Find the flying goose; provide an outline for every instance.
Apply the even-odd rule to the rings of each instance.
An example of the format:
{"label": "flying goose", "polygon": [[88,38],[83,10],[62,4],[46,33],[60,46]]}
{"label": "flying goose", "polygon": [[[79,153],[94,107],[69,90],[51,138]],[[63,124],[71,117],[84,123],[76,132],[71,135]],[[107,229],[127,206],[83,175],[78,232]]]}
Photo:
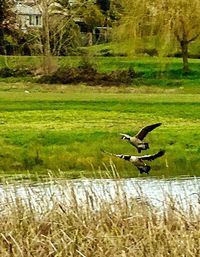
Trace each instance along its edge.
{"label": "flying goose", "polygon": [[149,174],[149,172],[151,169],[151,167],[144,162],[145,160],[150,161],[154,160],[155,159],[164,155],[165,151],[166,150],[160,150],[158,153],[150,155],[136,156],[127,155],[119,154],[115,154],[104,151],[103,152],[108,154],[125,160],[130,162],[135,166],[137,167],[140,172],[140,174],[145,173]]}
{"label": "flying goose", "polygon": [[122,135],[121,139],[123,140],[127,140],[137,149],[138,153],[141,153],[142,149],[143,150],[149,149],[149,144],[143,141],[142,141],[148,133],[152,131],[154,129],[162,124],[163,123],[157,123],[145,127],[140,130],[135,136],[132,136],[125,134],[120,133],[120,135]]}

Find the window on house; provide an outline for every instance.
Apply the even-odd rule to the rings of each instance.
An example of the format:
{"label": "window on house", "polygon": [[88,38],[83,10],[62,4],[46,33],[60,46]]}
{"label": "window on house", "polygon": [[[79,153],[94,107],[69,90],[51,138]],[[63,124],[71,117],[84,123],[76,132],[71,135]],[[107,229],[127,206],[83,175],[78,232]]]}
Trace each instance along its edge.
{"label": "window on house", "polygon": [[32,26],[40,26],[41,24],[41,16],[37,15],[30,15],[29,18],[29,25]]}
{"label": "window on house", "polygon": [[29,17],[29,25],[35,25],[34,22],[34,18],[31,14]]}
{"label": "window on house", "polygon": [[41,16],[36,15],[35,17],[36,25],[41,25]]}

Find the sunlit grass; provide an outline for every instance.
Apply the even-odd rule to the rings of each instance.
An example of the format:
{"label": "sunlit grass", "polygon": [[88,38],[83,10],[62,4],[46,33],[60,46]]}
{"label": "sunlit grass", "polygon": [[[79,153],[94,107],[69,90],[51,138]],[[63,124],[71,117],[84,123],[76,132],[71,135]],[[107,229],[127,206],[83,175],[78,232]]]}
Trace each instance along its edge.
{"label": "sunlit grass", "polygon": [[0,144],[1,148],[0,161],[0,170],[5,173],[15,173],[37,172],[43,174],[49,170],[56,172],[61,169],[72,177],[89,176],[94,177],[94,170],[104,170],[104,164],[108,165],[111,159],[115,164],[121,176],[127,177],[138,176],[138,171],[129,163],[117,158],[111,158],[101,152],[101,148],[114,153],[137,154],[136,150],[126,142],[120,140],[120,133],[135,133],[143,126],[157,122],[163,122],[162,126],[158,128],[148,135],[146,139],[151,144],[148,153],[155,153],[161,148],[166,149],[166,155],[150,163],[152,167],[151,176],[199,175],[199,155],[200,149],[199,145],[200,139],[199,128],[200,98],[199,94],[186,94],[169,92],[165,94],[159,92],[128,92],[122,88],[111,88],[105,91],[101,88],[94,88],[90,91],[85,86],[63,88],[58,86],[54,89],[45,87],[41,93],[39,87],[31,85],[28,95],[24,90],[17,91],[13,90],[0,94]]}

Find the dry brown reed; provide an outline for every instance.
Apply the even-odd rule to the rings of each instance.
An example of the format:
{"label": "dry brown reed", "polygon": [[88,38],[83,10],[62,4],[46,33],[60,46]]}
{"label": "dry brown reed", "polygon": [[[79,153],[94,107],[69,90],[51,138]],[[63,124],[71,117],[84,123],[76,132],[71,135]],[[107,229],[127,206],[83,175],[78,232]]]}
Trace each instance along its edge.
{"label": "dry brown reed", "polygon": [[[51,207],[39,212],[35,208],[31,199],[31,195],[26,203],[17,195],[11,199],[7,198],[5,202],[4,208],[0,214],[0,256],[5,257],[43,257],[47,256],[72,257],[86,256],[105,257],[135,257],[146,256],[150,257],[173,256],[185,256],[189,257],[200,256],[200,214],[192,211],[189,214],[178,208],[175,199],[169,199],[166,209],[162,212],[148,203],[143,197],[135,199],[128,199],[125,193],[119,186],[115,199],[108,201],[102,200],[93,192],[89,188],[85,188],[85,201],[81,203],[72,187],[69,191],[70,197],[64,191],[63,185],[60,185],[60,193],[63,189],[62,200],[58,199],[52,195],[51,200]],[[64,201],[65,197],[71,200]]]}

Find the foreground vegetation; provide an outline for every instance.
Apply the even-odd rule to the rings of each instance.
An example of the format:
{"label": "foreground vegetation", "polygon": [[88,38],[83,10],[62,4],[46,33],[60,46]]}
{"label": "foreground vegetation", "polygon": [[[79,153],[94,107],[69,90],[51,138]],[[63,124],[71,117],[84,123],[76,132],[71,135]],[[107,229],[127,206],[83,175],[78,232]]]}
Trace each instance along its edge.
{"label": "foreground vegetation", "polygon": [[[110,256],[129,256],[134,257],[147,256],[151,257],[169,256],[173,257],[184,256],[199,256],[200,215],[198,210],[194,210],[190,202],[187,203],[188,212],[185,212],[174,199],[166,198],[166,208],[162,211],[149,204],[142,196],[136,199],[128,199],[126,195],[120,187],[117,187],[117,197],[110,202],[107,202],[101,199],[87,187],[83,193],[86,197],[85,201],[80,203],[79,198],[71,187],[71,193],[65,195],[64,191],[67,187],[66,185],[58,184],[60,191],[60,196],[59,200],[54,196],[52,191],[52,196],[38,195],[40,212],[35,208],[33,201],[30,196],[26,203],[18,196],[13,196],[11,200],[8,195],[4,206],[2,203],[3,211],[0,216],[1,228],[0,239],[0,256],[4,257],[11,256],[35,256],[39,257],[48,256],[95,256],[99,257]],[[46,209],[46,197],[51,198]],[[72,200],[67,201],[68,197]]]}
{"label": "foreground vegetation", "polygon": [[127,177],[138,176],[138,171],[129,163],[106,155],[101,152],[101,148],[114,153],[135,154],[137,153],[128,143],[121,140],[119,133],[133,133],[138,131],[142,126],[156,122],[163,122],[162,126],[148,135],[147,139],[151,147],[148,153],[155,153],[161,148],[166,149],[166,155],[152,163],[151,176],[199,175],[199,164],[200,138],[199,129],[200,95],[193,93],[194,87],[191,89],[191,93],[187,93],[188,89],[181,88],[131,87],[115,87],[111,88],[76,86],[53,86],[43,85],[39,86],[31,83],[20,83],[16,84],[1,83],[0,106],[0,144],[1,148],[0,159],[0,168],[2,176],[14,174],[35,174],[44,175],[50,171],[55,175],[61,172],[67,177],[74,178],[85,176],[90,177],[106,176],[105,169],[113,163],[121,177]]}

